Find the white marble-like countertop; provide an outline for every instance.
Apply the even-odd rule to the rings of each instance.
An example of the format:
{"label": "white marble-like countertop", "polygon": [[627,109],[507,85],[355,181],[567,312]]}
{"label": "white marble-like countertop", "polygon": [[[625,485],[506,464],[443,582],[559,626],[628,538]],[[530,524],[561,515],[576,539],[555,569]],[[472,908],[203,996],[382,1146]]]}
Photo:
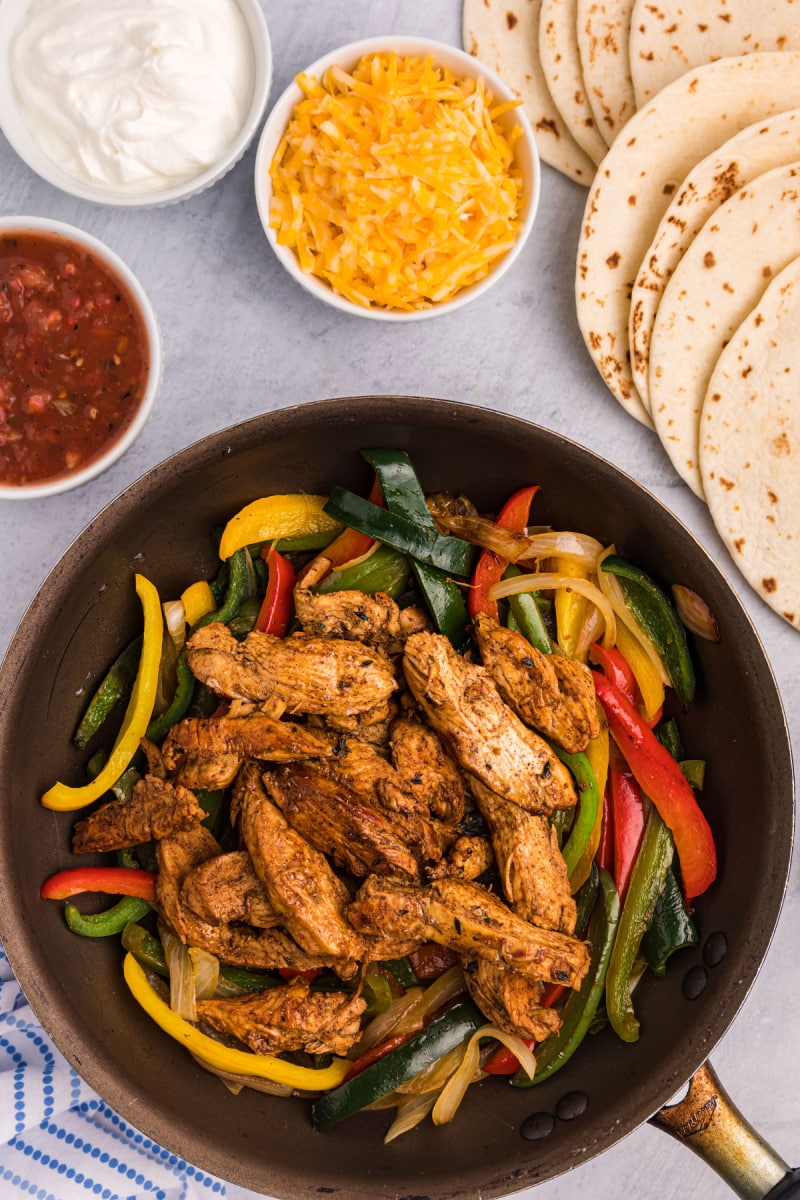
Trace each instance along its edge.
{"label": "white marble-like countertop", "polygon": [[[0,214],[50,215],[80,226],[108,243],[130,264],[150,294],[161,324],[166,359],[163,384],[154,414],[137,443],[110,471],[82,488],[51,500],[0,503],[1,652],[5,650],[30,599],[72,539],[121,490],[166,456],[209,432],[267,410],[330,396],[373,393],[424,394],[469,402],[525,417],[589,446],[636,477],[696,533],[725,572],[757,626],[778,679],[797,753],[800,748],[800,636],[763,604],[735,572],[702,504],[676,476],[654,435],[630,419],[607,392],[585,351],[573,311],[574,253],[586,192],[545,166],[540,210],[531,240],[514,266],[487,296],[451,316],[399,327],[347,317],[312,299],[285,274],[268,248],[259,223],[252,192],[253,149],[224,181],[192,200],[165,209],[129,211],[74,201],[39,180],[0,137]],[[764,965],[738,1017],[712,1057],[730,1093],[767,1140],[793,1165],[800,1163],[800,1036],[800,965],[796,931],[800,917],[800,874],[795,864],[780,924]],[[460,45],[460,0],[336,0],[302,4],[295,0],[263,0],[275,57],[273,101],[297,71],[326,50],[363,36],[389,32],[421,34]],[[723,1200],[732,1194],[701,1162],[654,1128],[645,1125],[605,1154],[564,1177],[519,1195],[558,1200],[589,1194],[596,1200],[635,1195],[641,1200]]]}

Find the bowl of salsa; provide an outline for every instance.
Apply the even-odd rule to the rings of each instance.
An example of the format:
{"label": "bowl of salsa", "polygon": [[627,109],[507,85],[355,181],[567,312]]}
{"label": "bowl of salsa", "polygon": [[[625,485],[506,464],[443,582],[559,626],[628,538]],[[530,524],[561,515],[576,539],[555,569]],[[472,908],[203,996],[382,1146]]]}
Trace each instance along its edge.
{"label": "bowl of salsa", "polygon": [[161,344],[155,315],[143,288],[128,266],[104,243],[73,226],[45,218],[11,216],[0,218],[0,499],[39,498],[79,486],[104,471],[124,453],[139,434],[152,410],[161,377]]}

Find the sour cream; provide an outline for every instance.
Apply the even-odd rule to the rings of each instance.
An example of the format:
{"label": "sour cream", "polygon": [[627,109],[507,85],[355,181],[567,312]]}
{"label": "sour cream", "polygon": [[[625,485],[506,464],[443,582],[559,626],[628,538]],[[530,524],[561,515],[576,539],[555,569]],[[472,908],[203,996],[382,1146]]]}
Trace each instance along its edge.
{"label": "sour cream", "polygon": [[254,73],[252,48],[246,24],[234,0],[34,0],[15,38],[11,57],[12,79],[29,129],[43,152],[73,177],[111,191],[136,193],[157,192],[199,175],[222,157],[242,128],[252,98]]}

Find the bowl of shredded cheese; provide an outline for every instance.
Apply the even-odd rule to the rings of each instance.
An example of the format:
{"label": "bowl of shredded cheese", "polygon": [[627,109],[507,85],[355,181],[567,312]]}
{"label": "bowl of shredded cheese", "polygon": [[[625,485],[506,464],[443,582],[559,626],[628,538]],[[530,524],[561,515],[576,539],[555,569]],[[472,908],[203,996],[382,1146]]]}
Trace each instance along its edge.
{"label": "bowl of shredded cheese", "polygon": [[449,312],[480,296],[509,269],[530,235],[539,199],[540,167],[532,130],[517,98],[494,73],[470,55],[442,43],[415,37],[382,37],[355,42],[326,54],[300,73],[275,104],[262,131],[255,163],[255,191],[260,218],[269,242],[282,265],[310,293],[345,312],[383,321],[417,320]]}

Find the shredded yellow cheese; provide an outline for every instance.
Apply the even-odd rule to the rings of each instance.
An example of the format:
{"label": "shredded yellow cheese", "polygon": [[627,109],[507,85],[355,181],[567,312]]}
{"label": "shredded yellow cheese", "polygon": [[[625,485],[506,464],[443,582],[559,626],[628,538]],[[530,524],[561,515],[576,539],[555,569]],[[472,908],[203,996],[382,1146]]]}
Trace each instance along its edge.
{"label": "shredded yellow cheese", "polygon": [[482,80],[460,79],[431,60],[380,53],[362,58],[351,74],[335,65],[319,80],[302,74],[296,78],[305,98],[296,106],[271,164],[272,195],[270,220],[279,244],[293,248],[302,270],[322,279],[336,292],[359,306],[411,311],[440,304],[486,276],[495,263],[511,249],[519,232],[523,189],[522,173],[514,162],[514,145],[521,131],[515,126],[507,135],[497,119],[516,102],[496,106]]}

